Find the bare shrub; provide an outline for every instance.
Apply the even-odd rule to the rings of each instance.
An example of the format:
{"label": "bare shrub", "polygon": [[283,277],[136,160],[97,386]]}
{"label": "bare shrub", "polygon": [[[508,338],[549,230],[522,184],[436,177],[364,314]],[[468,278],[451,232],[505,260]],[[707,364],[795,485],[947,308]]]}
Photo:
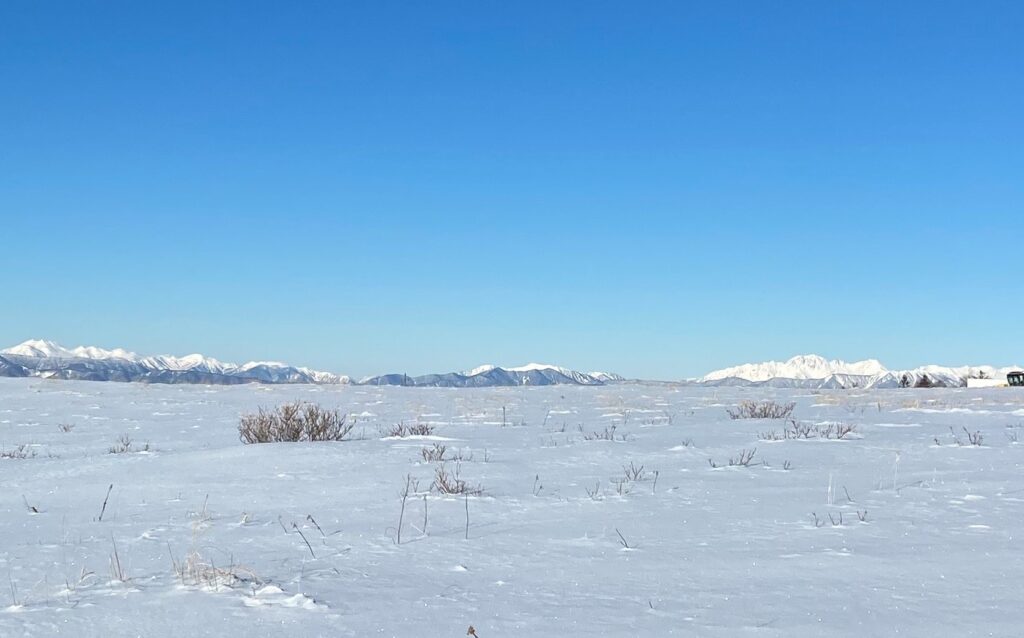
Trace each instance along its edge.
{"label": "bare shrub", "polygon": [[742,401],[737,408],[726,410],[731,419],[784,419],[789,417],[792,413],[796,403],[781,404],[774,401]]}
{"label": "bare shrub", "polygon": [[449,471],[447,463],[442,463],[438,465],[435,471],[435,477],[431,487],[440,494],[457,495],[479,495],[483,493],[483,488],[479,485],[471,485],[465,480],[461,478],[461,463],[456,462],[454,466],[454,470]]}
{"label": "bare shrub", "polygon": [[857,430],[856,425],[843,423],[833,423],[820,430],[820,436],[827,439],[844,440],[851,434],[855,434]]}
{"label": "bare shrub", "polygon": [[433,434],[434,430],[434,426],[427,423],[419,423],[408,426],[408,431],[411,436],[427,436]]}
{"label": "bare shrub", "polygon": [[842,423],[834,423],[818,424],[804,423],[791,419],[786,427],[780,432],[776,430],[771,430],[759,433],[759,439],[765,441],[797,440],[819,438],[837,440],[845,440],[851,435],[857,433],[857,425]]}
{"label": "bare shrub", "polygon": [[38,455],[35,450],[28,447],[28,445],[23,444],[9,450],[0,449],[0,459],[16,459],[21,460],[30,458],[34,458]]}
{"label": "bare shrub", "polygon": [[[728,466],[733,467],[748,467],[752,464],[758,448],[753,448],[749,450],[743,448],[737,455],[728,459]],[[713,468],[722,467],[712,459],[708,459],[709,465]]]}
{"label": "bare shrub", "polygon": [[407,429],[403,422],[389,426],[382,426],[378,427],[378,432],[382,438],[401,438],[407,436]]}
{"label": "bare shrub", "polygon": [[645,478],[644,465],[636,466],[631,460],[629,466],[623,466],[624,475],[626,480],[632,482],[643,481]]}
{"label": "bare shrub", "polygon": [[[596,441],[600,440],[613,441],[617,440],[616,437],[616,425],[612,425],[607,427],[602,431],[595,431],[582,434],[585,441]],[[623,435],[618,438],[618,440],[625,440],[625,436]]]}
{"label": "bare shrub", "polygon": [[139,447],[135,445],[134,440],[126,433],[120,436],[115,444],[108,448],[108,453],[113,454],[133,453],[142,452],[147,452],[151,449],[148,442]]}
{"label": "bare shrub", "polygon": [[967,441],[966,443],[958,437],[952,427],[950,427],[950,431],[956,445],[961,446],[981,446],[983,442],[983,434],[979,431],[970,432],[966,427],[961,427],[967,437]]}
{"label": "bare shrub", "polygon": [[799,439],[809,439],[814,437],[817,433],[814,425],[812,424],[802,423],[795,420],[790,420],[788,427],[786,429],[786,438]]}
{"label": "bare shrub", "polygon": [[[828,520],[832,527],[842,527],[845,523],[843,513],[839,511],[838,515],[831,512],[827,512]],[[826,521],[818,516],[816,513],[812,512],[812,516],[814,521],[814,525],[816,528],[820,528],[824,526]],[[858,518],[860,518],[860,512],[858,512]],[[864,513],[866,519],[866,510]],[[863,521],[865,519],[859,519]]]}
{"label": "bare shrub", "polygon": [[67,423],[63,423],[58,425],[59,430],[64,433],[69,433],[73,431],[76,425]]}
{"label": "bare shrub", "polygon": [[346,417],[338,410],[329,410],[315,404],[296,401],[270,410],[260,407],[256,413],[242,415],[238,427],[240,440],[247,444],[275,442],[337,441],[347,440],[355,426],[346,422]]}
{"label": "bare shrub", "polygon": [[729,466],[739,466],[746,467],[751,464],[756,453],[757,449],[754,448],[749,450],[741,450],[737,456],[729,459]]}
{"label": "bare shrub", "polygon": [[445,455],[447,450],[447,446],[436,443],[431,447],[423,447],[421,450],[421,455],[424,461],[431,462],[436,462],[445,461]]}
{"label": "bare shrub", "polygon": [[[980,431],[971,432],[964,427],[961,428],[967,437],[966,441],[960,437],[954,429],[950,427],[950,434],[954,445],[963,447],[970,446],[982,446],[984,437]],[[933,437],[936,446],[943,446],[938,437]]]}
{"label": "bare shrub", "polygon": [[402,422],[390,426],[382,427],[378,430],[383,438],[404,438],[412,436],[427,436],[433,434],[434,430],[434,426],[427,423],[420,423],[409,425]]}

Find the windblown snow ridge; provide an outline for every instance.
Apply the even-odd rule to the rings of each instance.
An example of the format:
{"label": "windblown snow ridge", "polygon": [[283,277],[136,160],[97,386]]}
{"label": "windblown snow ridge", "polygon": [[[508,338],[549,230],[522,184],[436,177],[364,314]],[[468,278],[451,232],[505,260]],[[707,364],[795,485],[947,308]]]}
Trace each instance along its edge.
{"label": "windblown snow ridge", "polygon": [[145,357],[123,349],[106,350],[101,348],[82,346],[68,349],[52,341],[29,340],[0,352],[0,376],[17,377],[33,376],[45,378],[83,380],[162,383],[232,384],[253,383],[281,384],[294,383],[328,384],[347,383],[348,377],[293,366],[278,362],[250,362],[241,365],[223,362],[198,354],[181,357],[162,355]]}

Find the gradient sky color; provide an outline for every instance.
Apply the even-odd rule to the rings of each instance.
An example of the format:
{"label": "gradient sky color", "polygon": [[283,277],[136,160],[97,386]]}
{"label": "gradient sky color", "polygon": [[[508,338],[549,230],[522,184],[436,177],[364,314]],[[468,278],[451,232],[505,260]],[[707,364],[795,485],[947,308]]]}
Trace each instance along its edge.
{"label": "gradient sky color", "polygon": [[0,340],[6,346],[34,337],[154,353],[200,352],[226,360],[274,359],[350,374],[460,370],[487,362],[510,365],[539,361],[642,377],[681,378],[728,365],[811,352],[846,359],[877,357],[890,366],[1024,362],[1024,260],[1024,5],[1018,2],[618,2],[172,2],[13,2],[0,5]]}

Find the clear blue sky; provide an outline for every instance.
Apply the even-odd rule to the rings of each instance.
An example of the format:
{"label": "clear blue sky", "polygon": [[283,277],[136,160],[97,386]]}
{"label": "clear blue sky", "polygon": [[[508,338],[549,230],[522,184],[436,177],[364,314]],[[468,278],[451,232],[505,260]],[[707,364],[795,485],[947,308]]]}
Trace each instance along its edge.
{"label": "clear blue sky", "polygon": [[1024,4],[1017,2],[406,2],[227,3],[51,2],[11,0],[0,5],[0,334],[4,346],[35,337],[155,353],[201,352],[227,360],[275,359],[353,374],[458,370],[486,362],[511,365],[536,360],[647,377],[678,378],[733,364],[810,352],[847,359],[877,357],[890,366],[1024,361],[1024,43]]}

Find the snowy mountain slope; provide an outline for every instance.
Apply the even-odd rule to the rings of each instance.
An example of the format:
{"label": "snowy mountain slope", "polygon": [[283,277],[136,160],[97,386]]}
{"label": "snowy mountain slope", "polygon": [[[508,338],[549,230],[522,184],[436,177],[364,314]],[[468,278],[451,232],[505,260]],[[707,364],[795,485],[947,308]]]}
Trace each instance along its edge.
{"label": "snowy mountain slope", "polygon": [[24,377],[29,376],[28,370],[4,357],[0,355],[0,377]]}
{"label": "snowy mountain slope", "polygon": [[43,340],[29,340],[7,349],[0,351],[4,354],[38,358],[53,358],[120,359],[138,362],[139,357],[134,353],[121,349],[108,350],[90,346],[84,346],[68,349],[53,341]]}
{"label": "snowy mountain slope", "polygon": [[912,369],[888,371],[875,377],[868,387],[875,388],[893,388],[900,387],[905,384],[911,387],[925,386],[946,387],[957,387],[966,385],[968,378],[980,378],[997,379],[1005,381],[1007,373],[1021,368],[1017,366],[998,368],[991,366],[962,366],[952,367],[933,365],[927,365]]}
{"label": "snowy mountain slope", "polygon": [[144,357],[123,349],[109,350],[93,347],[66,348],[52,341],[30,340],[1,351],[5,364],[0,364],[0,376],[37,376],[46,378],[128,382],[229,384],[246,383],[302,383],[331,384],[347,382],[347,378],[329,373],[300,368],[277,362],[251,362],[240,365],[222,362],[199,354],[193,354],[182,357],[163,355]]}
{"label": "snowy mountain slope", "polygon": [[524,366],[505,368],[489,364],[483,365],[461,373],[430,374],[413,377],[401,374],[389,374],[366,378],[358,383],[366,385],[400,385],[420,387],[483,387],[516,386],[579,385],[601,385],[621,380],[618,375],[601,373],[602,377],[576,371],[563,367],[544,364],[531,363]]}
{"label": "snowy mountain slope", "polygon": [[800,355],[783,362],[771,361],[760,363],[742,365],[711,372],[702,377],[702,381],[714,381],[731,378],[736,378],[755,382],[759,382],[777,378],[796,379],[825,379],[836,374],[860,376],[873,376],[886,370],[879,361],[872,359],[851,363],[838,360],[829,360],[817,355]]}
{"label": "snowy mountain slope", "polygon": [[482,365],[467,371],[460,373],[463,376],[467,377],[485,373],[493,370],[499,366],[491,364],[484,364]]}
{"label": "snowy mountain slope", "polygon": [[999,368],[987,365],[977,366],[948,366],[928,365],[906,370],[889,370],[877,360],[871,359],[850,363],[839,360],[828,360],[817,355],[801,355],[784,362],[771,361],[741,365],[712,372],[699,379],[698,384],[712,386],[761,386],[785,388],[832,389],[855,388],[897,388],[903,384],[911,386],[959,387],[966,385],[967,378],[1005,378],[1007,372],[1020,368],[1012,367]]}

